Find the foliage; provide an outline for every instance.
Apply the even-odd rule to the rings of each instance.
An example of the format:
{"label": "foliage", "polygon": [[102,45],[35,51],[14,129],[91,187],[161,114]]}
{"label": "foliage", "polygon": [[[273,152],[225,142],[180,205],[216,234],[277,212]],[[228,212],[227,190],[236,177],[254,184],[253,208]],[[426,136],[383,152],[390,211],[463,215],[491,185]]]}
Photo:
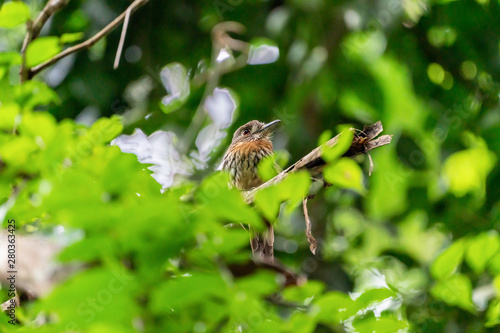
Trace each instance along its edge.
{"label": "foliage", "polygon": [[[57,237],[78,238],[59,255],[60,262],[82,265],[82,269],[39,300],[24,303],[17,313],[23,331],[150,332],[254,331],[259,332],[490,332],[500,325],[500,199],[498,159],[500,148],[499,23],[500,1],[299,1],[277,2],[216,0],[177,2],[153,1],[132,16],[121,66],[115,73],[111,69],[119,35],[116,31],[91,49],[62,60],[33,80],[19,84],[20,50],[26,31],[24,23],[41,10],[42,2],[5,1],[0,10],[0,210],[4,228],[8,219],[15,218],[22,232],[53,237],[62,226],[65,232]],[[257,194],[255,208],[246,205],[238,191],[227,187],[228,176],[213,170],[229,141],[227,134],[249,119],[269,120],[280,118],[283,124],[275,140],[278,163],[299,158],[332,135],[338,123],[361,126],[381,119],[387,134],[394,134],[393,144],[373,151],[374,172],[367,177],[368,159],[353,160],[341,158],[345,144],[324,152],[328,163],[324,177],[336,186],[321,190],[308,205],[320,254],[312,256],[305,236],[302,211],[296,207],[310,190],[310,178],[301,172]],[[26,51],[26,66],[35,66],[109,22],[129,4],[125,0],[105,2],[71,1]],[[276,230],[276,255],[286,266],[309,279],[305,284],[285,288],[282,275],[262,268],[243,276],[231,272],[251,259],[247,233],[239,223],[262,229],[262,215],[270,220],[281,211]],[[149,168],[110,142],[121,134],[131,134],[136,127],[150,134],[160,129],[169,131],[167,156],[150,156],[142,160]],[[241,22],[248,29],[244,36],[233,34],[234,39],[251,40],[252,60],[232,73],[223,71],[237,64],[241,51],[218,45],[210,30],[221,20]],[[164,157],[171,172],[165,181],[158,170]],[[0,331],[14,329],[1,313]],[[229,122],[217,112],[230,109]],[[260,171],[270,176],[270,163]],[[144,139],[154,148],[155,137]],[[39,327],[40,315],[49,321]],[[8,300],[2,288],[1,301]]]}

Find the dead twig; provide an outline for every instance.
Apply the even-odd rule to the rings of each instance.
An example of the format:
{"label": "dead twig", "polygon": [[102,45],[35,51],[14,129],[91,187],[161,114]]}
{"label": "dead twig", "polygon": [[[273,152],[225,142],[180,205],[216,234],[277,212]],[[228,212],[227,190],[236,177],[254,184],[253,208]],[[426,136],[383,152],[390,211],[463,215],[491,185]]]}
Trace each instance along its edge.
{"label": "dead twig", "polygon": [[303,199],[303,208],[306,224],[306,230],[305,232],[310,246],[310,250],[314,255],[316,252],[317,246],[317,242],[313,235],[312,234],[312,225],[309,216],[307,207],[307,203],[309,198],[313,198],[315,196],[308,196]]}
{"label": "dead twig", "polygon": [[117,27],[126,17],[128,12],[131,14],[141,7],[146,4],[150,0],[135,0],[127,9],[104,28],[90,38],[81,43],[66,49],[56,55],[55,56],[36,66],[31,68],[28,72],[28,79],[39,73],[39,72],[55,63],[61,59],[71,54],[81,50],[86,49],[91,47]]}
{"label": "dead twig", "polygon": [[117,69],[118,68],[124,44],[129,21],[130,17],[130,9],[127,9],[125,17],[123,24],[122,31],[120,38],[119,44],[118,46],[114,64],[113,69]]}

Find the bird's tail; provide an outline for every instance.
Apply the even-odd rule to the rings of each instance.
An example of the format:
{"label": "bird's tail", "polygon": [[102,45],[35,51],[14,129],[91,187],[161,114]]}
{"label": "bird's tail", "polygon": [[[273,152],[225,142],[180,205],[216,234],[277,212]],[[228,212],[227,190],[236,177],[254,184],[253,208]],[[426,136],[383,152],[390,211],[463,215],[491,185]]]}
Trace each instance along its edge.
{"label": "bird's tail", "polygon": [[274,245],[274,232],[273,227],[270,223],[266,221],[266,231],[263,233],[251,233],[251,246],[254,258],[263,262],[274,262],[273,243]]}

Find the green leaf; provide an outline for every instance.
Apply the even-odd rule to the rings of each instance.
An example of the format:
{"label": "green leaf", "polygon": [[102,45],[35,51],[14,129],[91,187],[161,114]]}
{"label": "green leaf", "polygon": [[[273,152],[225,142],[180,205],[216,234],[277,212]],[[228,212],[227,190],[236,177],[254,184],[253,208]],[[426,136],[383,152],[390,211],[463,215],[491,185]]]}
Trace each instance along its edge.
{"label": "green leaf", "polygon": [[82,39],[84,35],[84,33],[82,32],[77,32],[75,33],[66,33],[61,35],[60,39],[60,43],[63,44],[73,43]]}
{"label": "green leaf", "polygon": [[496,157],[494,153],[483,147],[478,147],[457,152],[451,155],[445,162],[443,169],[443,177],[448,182],[450,192],[456,196],[461,197],[470,192],[480,196],[484,195],[487,174],[489,174],[496,162]]}
{"label": "green leaf", "polygon": [[277,277],[276,273],[271,272],[267,271],[261,271],[247,277],[236,279],[235,284],[236,288],[242,292],[251,293],[252,297],[259,296],[264,296],[269,295],[276,291],[279,287],[277,281]]}
{"label": "green leaf", "polygon": [[291,286],[284,289],[282,293],[283,298],[289,301],[294,302],[303,302],[307,299],[311,299],[317,297],[321,294],[325,287],[322,282],[310,280],[306,283],[302,285],[298,286]]}
{"label": "green leaf", "polygon": [[24,167],[28,161],[31,154],[39,149],[39,146],[31,139],[27,137],[22,136],[20,137],[16,137],[6,144],[0,146],[0,156],[2,160],[9,165],[17,167]]}
{"label": "green leaf", "polygon": [[[135,276],[120,265],[113,268],[96,268],[88,269],[74,276],[60,285],[47,297],[43,298],[36,304],[38,311],[48,309],[57,316],[63,326],[71,322],[81,329],[97,322],[106,322],[116,325],[130,325],[130,319],[139,309],[134,300],[132,291],[140,281]],[[58,329],[54,331],[62,331],[66,329]]]}
{"label": "green leaf", "polygon": [[22,60],[22,58],[20,54],[16,52],[3,52],[1,53],[0,54],[0,66],[6,65],[8,66],[17,64],[21,64]]}
{"label": "green leaf", "polygon": [[461,239],[456,241],[439,255],[432,264],[430,269],[432,275],[435,279],[442,280],[446,279],[455,273],[458,267],[461,263],[463,258],[465,247],[465,243],[463,239]]}
{"label": "green leaf", "polygon": [[17,116],[20,114],[20,107],[16,104],[7,104],[3,105],[0,105],[0,129],[8,130],[12,130],[14,128],[16,121],[16,119],[20,119],[21,118]]}
{"label": "green leaf", "polygon": [[369,306],[373,303],[381,302],[391,297],[396,297],[397,295],[395,292],[387,288],[376,288],[378,289],[373,289],[363,292],[359,297],[355,299],[355,307],[356,311],[367,308]]}
{"label": "green leaf", "polygon": [[441,280],[432,288],[431,293],[435,298],[441,300],[449,305],[457,306],[472,313],[475,313],[475,306],[472,301],[472,285],[470,280],[467,276],[460,274],[455,274],[445,280]]}
{"label": "green leaf", "polygon": [[26,65],[29,67],[33,67],[49,59],[57,54],[62,50],[59,38],[54,36],[50,36],[46,37],[41,37],[36,39],[32,42],[29,45],[26,52]]}
{"label": "green leaf", "polygon": [[30,80],[20,85],[15,87],[15,93],[16,101],[25,108],[32,109],[38,106],[43,106],[48,105],[53,103],[57,105],[61,105],[61,101],[59,97],[56,92],[49,87],[43,82],[34,80]]}
{"label": "green leaf", "polygon": [[500,240],[498,234],[494,231],[486,233],[482,233],[467,241],[467,249],[465,254],[465,258],[467,263],[476,273],[480,273],[484,271],[488,262],[493,256],[499,252],[500,248]]}
{"label": "green leaf", "polygon": [[318,146],[320,146],[324,144],[329,140],[332,138],[333,133],[330,129],[323,131],[320,136],[318,140]]}
{"label": "green leaf", "polygon": [[343,155],[348,150],[352,143],[354,135],[354,132],[348,126],[344,126],[346,127],[340,133],[335,145],[330,147],[326,144],[321,147],[322,153],[322,157],[326,162],[330,163],[334,161]]}
{"label": "green leaf", "polygon": [[94,237],[88,237],[67,247],[60,253],[59,258],[62,262],[79,261],[79,262],[83,261],[87,262],[96,261],[107,256],[111,256],[114,255],[116,250],[115,245],[109,237],[105,236],[98,236]]}
{"label": "green leaf", "polygon": [[497,297],[498,298],[500,299],[500,275],[497,275],[493,280],[493,286],[494,286]]}
{"label": "green leaf", "polygon": [[363,174],[361,169],[359,165],[353,160],[349,158],[341,158],[339,161],[332,165],[328,165],[324,170],[324,176],[326,181],[334,185],[338,186],[342,188],[352,189],[361,194],[365,194],[366,190],[363,184]]}
{"label": "green leaf", "polygon": [[373,315],[369,315],[362,318],[357,319],[353,321],[353,326],[358,333],[393,333],[398,331],[409,327],[409,324],[404,320],[399,319],[393,316],[383,316],[378,318]]}
{"label": "green leaf", "polygon": [[265,182],[271,179],[277,175],[278,173],[275,161],[274,156],[266,156],[259,162],[258,167],[258,173],[260,178]]}
{"label": "green leaf", "polygon": [[500,252],[496,254],[489,260],[488,265],[488,269],[493,275],[498,274],[500,274]]}
{"label": "green leaf", "polygon": [[311,183],[310,176],[306,171],[291,174],[279,183],[273,186],[260,190],[255,197],[255,204],[269,221],[274,221],[278,215],[281,203],[287,201],[286,213],[290,213],[302,200],[307,194]]}
{"label": "green leaf", "polygon": [[115,138],[122,132],[123,128],[121,117],[116,115],[114,115],[109,118],[101,118],[94,123],[85,136],[81,140],[86,140],[95,145],[108,143]]}
{"label": "green leaf", "polygon": [[[22,116],[22,120],[20,124],[19,129],[21,134],[38,140],[37,142],[45,149],[51,142],[55,134],[57,125],[54,117],[50,113],[42,112],[25,112]],[[41,141],[36,138],[41,138]]]}
{"label": "green leaf", "polygon": [[0,9],[0,28],[12,28],[24,23],[29,20],[30,16],[29,8],[24,2],[18,1],[12,1],[10,2],[4,3]]}
{"label": "green leaf", "polygon": [[220,276],[215,274],[201,273],[195,273],[182,276],[176,277],[165,282],[151,293],[151,312],[159,314],[167,314],[171,313],[173,309],[178,311],[195,304],[202,303],[208,298],[213,297],[217,297],[223,300],[227,298],[228,292],[226,284]]}
{"label": "green leaf", "polygon": [[486,327],[492,327],[500,324],[500,299],[495,299],[497,300],[493,300],[488,308],[486,315],[487,321],[485,324]]}
{"label": "green leaf", "polygon": [[203,206],[203,211],[210,216],[214,216],[218,219],[228,222],[245,223],[250,225],[258,229],[262,229],[264,225],[260,217],[255,210],[245,203],[239,191],[229,188],[229,178],[227,174],[223,173],[217,173],[204,180],[196,194],[196,198]]}
{"label": "green leaf", "polygon": [[315,318],[305,313],[298,312],[294,312],[289,321],[284,321],[285,327],[279,332],[291,332],[310,333],[314,332],[316,327],[316,322]]}
{"label": "green leaf", "polygon": [[332,325],[338,325],[342,321],[347,319],[352,316],[356,314],[356,311],[354,302],[348,295],[338,292],[329,292],[319,298],[315,303],[318,308],[316,316],[317,320],[324,323]]}

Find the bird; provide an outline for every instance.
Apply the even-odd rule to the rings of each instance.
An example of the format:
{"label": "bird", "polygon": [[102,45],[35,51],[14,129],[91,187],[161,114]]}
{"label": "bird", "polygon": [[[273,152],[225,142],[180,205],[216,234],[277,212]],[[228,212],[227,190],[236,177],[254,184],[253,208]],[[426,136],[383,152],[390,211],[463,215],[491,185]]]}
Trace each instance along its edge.
{"label": "bird", "polygon": [[[261,160],[268,156],[273,156],[273,145],[271,139],[276,129],[276,125],[280,123],[280,119],[268,123],[264,123],[257,120],[253,120],[238,128],[233,135],[232,141],[223,158],[222,163],[222,170],[229,173],[231,184],[239,190],[243,191],[247,191],[263,184],[263,180],[259,177],[258,170],[258,165]],[[272,224],[265,220],[266,225],[266,229],[263,233],[251,232],[251,247],[254,257],[259,260],[265,262],[274,262],[273,248],[274,240],[274,232]]]}

